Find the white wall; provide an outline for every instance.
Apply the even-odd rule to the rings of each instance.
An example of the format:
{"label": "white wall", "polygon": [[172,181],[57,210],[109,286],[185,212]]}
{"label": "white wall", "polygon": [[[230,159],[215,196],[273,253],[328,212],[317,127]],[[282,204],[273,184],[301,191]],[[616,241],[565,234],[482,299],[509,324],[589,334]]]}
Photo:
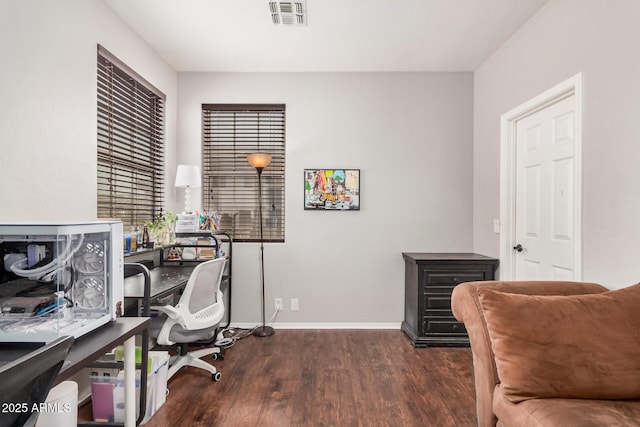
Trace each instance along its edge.
{"label": "white wall", "polygon": [[474,250],[488,255],[499,256],[499,236],[492,233],[492,218],[499,218],[499,116],[579,72],[583,72],[584,92],[583,183],[583,280],[601,282],[611,288],[621,288],[639,281],[640,229],[637,224],[640,217],[640,128],[639,124],[640,107],[640,2],[633,0],[551,0],[474,73]]}
{"label": "white wall", "polygon": [[[301,311],[282,313],[277,322],[293,325],[331,325],[398,326],[403,317],[404,271],[401,251],[470,251],[472,247],[472,192],[473,78],[471,73],[223,74],[180,74],[177,84],[175,72],[101,0],[59,0],[55,2],[0,0],[0,92],[4,98],[0,106],[0,222],[93,219],[96,213],[96,45],[101,44],[167,95],[167,206],[176,211],[182,206],[182,194],[173,188],[176,160],[183,163],[200,163],[200,104],[212,102],[247,103],[274,102],[287,104],[286,244],[268,244],[265,251],[268,297],[299,297]],[[361,212],[303,212],[303,168],[337,166],[362,169]],[[259,321],[258,246],[239,243],[234,249],[233,321],[249,323]],[[200,204],[197,191],[192,205]]]}
{"label": "white wall", "polygon": [[[0,93],[2,97],[0,104],[0,222],[23,220],[95,220],[97,178],[96,157],[97,125],[97,44],[102,45],[167,95],[166,113],[167,117],[166,138],[169,175],[173,176],[175,152],[176,73],[156,54],[101,0],[59,0],[55,1],[29,0],[0,0]],[[172,182],[166,186],[173,196]]]}
{"label": "white wall", "polygon": [[[200,160],[201,103],[286,103],[286,243],[267,244],[265,249],[267,316],[271,315],[274,297],[300,298],[300,312],[281,312],[276,322],[290,326],[398,326],[403,318],[404,266],[401,251],[470,251],[472,246],[472,73],[178,73],[178,158],[180,162],[199,164]],[[303,211],[303,169],[315,167],[345,167],[361,169],[361,210],[348,212]],[[233,323],[249,323],[259,321],[259,248],[253,244],[236,244],[234,248],[233,281]],[[200,194],[196,191],[191,206],[200,205]],[[182,195],[177,195],[175,204],[180,207]]]}

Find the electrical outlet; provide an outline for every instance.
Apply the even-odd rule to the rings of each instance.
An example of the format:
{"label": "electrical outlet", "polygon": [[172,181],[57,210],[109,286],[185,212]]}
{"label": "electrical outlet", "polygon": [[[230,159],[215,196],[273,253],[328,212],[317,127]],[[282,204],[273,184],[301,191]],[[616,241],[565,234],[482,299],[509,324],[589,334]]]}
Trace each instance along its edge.
{"label": "electrical outlet", "polygon": [[299,299],[297,298],[291,298],[290,303],[291,311],[299,311]]}
{"label": "electrical outlet", "polygon": [[283,310],[283,299],[281,298],[275,298],[275,309],[278,310]]}

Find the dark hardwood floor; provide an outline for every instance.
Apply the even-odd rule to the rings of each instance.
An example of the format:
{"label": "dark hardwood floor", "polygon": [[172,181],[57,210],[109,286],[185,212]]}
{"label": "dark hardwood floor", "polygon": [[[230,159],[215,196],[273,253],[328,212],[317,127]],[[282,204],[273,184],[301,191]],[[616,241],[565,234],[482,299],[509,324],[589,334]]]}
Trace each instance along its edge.
{"label": "dark hardwood floor", "polygon": [[212,382],[208,373],[189,367],[176,374],[168,383],[170,393],[165,404],[148,423],[147,427],[184,426],[254,426],[273,427],[296,426],[438,426],[476,426],[471,353],[469,348],[433,348],[415,349],[400,330],[277,330],[275,335],[267,338],[247,337],[228,348],[224,360],[215,361],[205,357],[223,373],[220,382]]}

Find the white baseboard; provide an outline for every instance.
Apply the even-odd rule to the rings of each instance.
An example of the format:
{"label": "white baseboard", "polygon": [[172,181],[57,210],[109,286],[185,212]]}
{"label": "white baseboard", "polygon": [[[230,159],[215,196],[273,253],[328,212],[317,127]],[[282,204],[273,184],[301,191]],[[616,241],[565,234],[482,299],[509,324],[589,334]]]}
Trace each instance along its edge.
{"label": "white baseboard", "polygon": [[[267,324],[276,329],[364,329],[395,329],[400,330],[401,323],[272,323]],[[257,324],[255,323],[236,323],[232,322],[230,327],[248,329],[254,328]]]}

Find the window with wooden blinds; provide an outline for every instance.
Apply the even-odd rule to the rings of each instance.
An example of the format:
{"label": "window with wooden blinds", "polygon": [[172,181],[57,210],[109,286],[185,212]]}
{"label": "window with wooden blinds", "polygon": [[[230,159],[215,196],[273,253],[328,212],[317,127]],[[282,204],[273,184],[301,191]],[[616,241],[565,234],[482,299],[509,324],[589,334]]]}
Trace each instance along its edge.
{"label": "window with wooden blinds", "polygon": [[154,216],[159,213],[164,205],[164,95],[105,49],[98,46],[98,87],[97,108],[98,112],[97,147],[97,203],[98,218],[120,218],[126,227],[139,225],[144,221],[152,220]]}
{"label": "window with wooden blinds", "polygon": [[284,202],[285,170],[285,105],[281,104],[251,105],[245,104],[202,104],[202,170],[203,210],[221,215],[220,228],[230,233],[235,241],[251,242],[260,240],[258,201],[258,178],[256,170],[247,162],[246,156],[251,153],[260,152],[271,154],[272,160],[262,173],[263,236],[265,242],[284,242],[285,221]]}

